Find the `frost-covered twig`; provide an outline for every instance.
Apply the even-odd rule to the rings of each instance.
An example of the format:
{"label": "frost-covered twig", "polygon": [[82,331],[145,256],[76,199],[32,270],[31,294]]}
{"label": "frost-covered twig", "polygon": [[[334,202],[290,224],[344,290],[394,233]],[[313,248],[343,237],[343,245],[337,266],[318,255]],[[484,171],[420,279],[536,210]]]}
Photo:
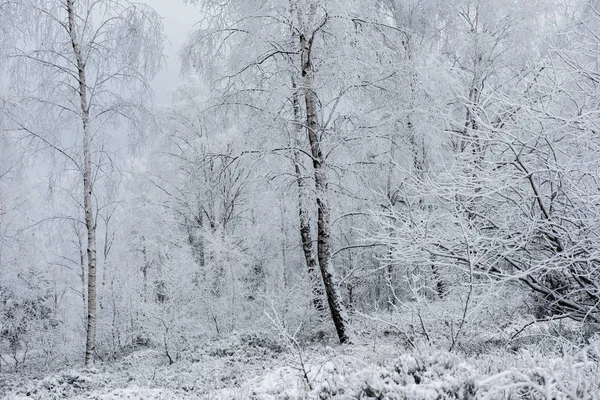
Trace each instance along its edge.
{"label": "frost-covered twig", "polygon": [[412,339],[395,323],[379,318],[366,314],[364,314],[356,310],[355,314],[362,317],[370,320],[376,322],[382,323],[397,330],[398,332],[402,334],[407,342],[412,348],[416,348],[416,347]]}
{"label": "frost-covered twig", "polygon": [[457,329],[456,334],[451,336],[452,342],[449,351],[452,351],[455,347],[458,341],[459,336],[462,332],[464,325],[466,321],[468,311],[473,291],[474,281],[473,283],[474,267],[475,263],[471,255],[471,246],[469,238],[465,231],[464,225],[461,222],[461,227],[466,243],[466,250],[469,266],[469,288],[465,302],[462,317],[459,325]]}
{"label": "frost-covered twig", "polygon": [[279,334],[286,342],[292,352],[297,354],[299,367],[297,368],[300,372],[310,391],[313,390],[313,386],[309,377],[303,354],[302,346],[296,337],[302,326],[301,322],[292,334],[289,333],[271,301],[269,304],[271,311],[270,315],[265,309],[264,313]]}

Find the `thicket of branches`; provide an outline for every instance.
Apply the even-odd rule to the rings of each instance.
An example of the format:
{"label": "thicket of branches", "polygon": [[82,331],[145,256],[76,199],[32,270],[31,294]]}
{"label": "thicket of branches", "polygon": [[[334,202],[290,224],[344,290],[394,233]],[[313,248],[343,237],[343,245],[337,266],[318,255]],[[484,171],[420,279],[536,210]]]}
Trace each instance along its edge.
{"label": "thicket of branches", "polygon": [[262,331],[276,318],[278,328],[302,324],[305,330],[330,329],[342,343],[352,341],[354,320],[385,321],[414,345],[415,334],[432,343],[438,333],[453,351],[483,330],[505,329],[514,315],[522,315],[510,336],[532,321],[571,319],[595,331],[600,321],[600,256],[599,107],[600,5],[595,0],[526,2],[487,0],[382,0],[374,2],[347,0],[189,1],[203,15],[181,52],[182,80],[169,106],[152,107],[148,83],[162,65],[162,28],[156,12],[129,0],[0,2],[0,274],[0,367],[19,367],[30,358],[62,361],[108,359],[140,346],[158,346],[172,364],[192,342],[237,331]]}

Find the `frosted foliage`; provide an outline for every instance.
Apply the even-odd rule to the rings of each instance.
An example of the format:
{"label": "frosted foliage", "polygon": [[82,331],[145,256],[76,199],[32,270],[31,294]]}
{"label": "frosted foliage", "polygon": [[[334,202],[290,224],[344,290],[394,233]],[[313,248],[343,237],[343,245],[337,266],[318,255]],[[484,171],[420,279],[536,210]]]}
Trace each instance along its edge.
{"label": "frosted foliage", "polygon": [[[73,36],[80,44],[88,91],[87,106],[97,131],[108,123],[116,129],[118,121],[129,121],[139,134],[146,128],[143,101],[152,94],[147,82],[163,67],[162,44],[164,39],[160,17],[146,5],[125,1],[86,1],[75,1],[73,11],[76,16]],[[81,124],[78,120],[80,103],[72,96],[79,90],[78,71],[67,26],[66,1],[37,2],[32,0],[18,3],[15,13],[20,31],[11,50],[10,83],[13,91],[26,96],[18,113],[26,115],[17,117],[20,123],[36,133],[43,129],[47,132],[44,138],[54,143],[56,135],[66,148],[71,139],[65,139],[61,131],[65,130],[68,123]],[[33,123],[41,123],[35,118],[36,114],[51,122],[38,127]],[[40,23],[32,24],[20,19],[25,17],[38,19]],[[22,122],[24,118],[33,119],[26,124]],[[53,140],[48,139],[49,133],[53,133]]]}
{"label": "frosted foliage", "polygon": [[[46,399],[597,399],[600,392],[599,350],[600,330],[600,112],[600,1],[583,0],[192,0],[176,2],[113,0],[0,0],[0,399]],[[175,82],[170,99],[154,105],[153,88],[164,93],[165,79]]]}

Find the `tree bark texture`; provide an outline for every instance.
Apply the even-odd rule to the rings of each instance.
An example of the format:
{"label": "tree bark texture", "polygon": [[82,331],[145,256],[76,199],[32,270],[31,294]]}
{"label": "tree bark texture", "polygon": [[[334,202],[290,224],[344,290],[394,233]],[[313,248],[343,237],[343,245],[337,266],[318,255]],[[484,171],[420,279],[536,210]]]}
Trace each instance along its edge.
{"label": "tree bark texture", "polygon": [[87,258],[88,274],[87,297],[87,318],[86,335],[85,366],[94,362],[96,334],[96,225],[93,213],[92,194],[93,194],[90,115],[87,97],[86,74],[86,67],[76,30],[74,0],[67,0],[68,26],[72,48],[78,71],[78,91],[83,129],[83,163],[82,167],[85,222],[87,233]]}
{"label": "tree bark texture", "polygon": [[[298,11],[298,18],[301,31],[299,36],[301,61],[301,71],[306,111],[306,130],[311,149],[312,160],[315,183],[317,210],[317,257],[331,314],[340,343],[345,343],[349,342],[345,312],[338,289],[335,282],[331,260],[330,232],[331,228],[330,217],[330,210],[327,197],[326,159],[321,147],[321,129],[317,113],[319,105],[315,90],[315,73],[311,58],[311,51],[315,36],[320,27],[306,29],[313,23],[317,5],[313,3],[309,8],[308,23],[304,23],[302,15]],[[326,19],[322,22],[321,27],[326,23]],[[310,36],[306,35],[310,30]]]}
{"label": "tree bark texture", "polygon": [[294,79],[292,83],[294,89],[293,100],[294,124],[295,125],[293,150],[295,175],[298,188],[298,198],[299,214],[300,232],[303,252],[310,281],[312,294],[312,300],[315,311],[322,312],[324,309],[323,299],[324,295],[322,281],[318,274],[318,270],[317,262],[314,256],[312,236],[312,229],[310,221],[310,214],[307,205],[308,197],[304,179],[302,175],[302,165],[298,148],[300,144],[299,138],[302,133],[303,126],[301,120],[300,100],[297,91],[297,86]]}

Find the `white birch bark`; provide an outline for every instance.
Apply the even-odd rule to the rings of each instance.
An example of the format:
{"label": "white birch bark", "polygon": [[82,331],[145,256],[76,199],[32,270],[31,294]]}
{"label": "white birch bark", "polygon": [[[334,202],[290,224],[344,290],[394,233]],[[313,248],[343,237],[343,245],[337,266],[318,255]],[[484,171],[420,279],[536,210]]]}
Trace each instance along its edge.
{"label": "white birch bark", "polygon": [[326,23],[326,19],[323,20],[320,27],[313,28],[316,11],[316,3],[311,3],[306,16],[299,8],[297,14],[300,31],[299,35],[301,62],[301,72],[306,112],[306,130],[311,148],[316,193],[317,213],[317,257],[331,314],[340,343],[349,343],[345,310],[334,278],[333,268],[331,264],[331,253],[330,236],[331,232],[330,211],[327,196],[326,158],[321,147],[321,129],[318,117],[318,103],[315,88],[315,73],[312,62],[311,52],[316,33]]}
{"label": "white birch bark", "polygon": [[85,63],[76,31],[75,14],[73,0],[67,0],[68,26],[72,48],[78,72],[78,92],[80,103],[80,109],[83,128],[83,144],[82,148],[83,156],[82,174],[83,180],[83,199],[87,237],[87,263],[88,271],[87,294],[87,313],[86,336],[85,365],[87,365],[94,362],[96,334],[96,226],[93,211],[92,197],[93,193],[92,170],[91,140],[89,111],[87,93]]}

